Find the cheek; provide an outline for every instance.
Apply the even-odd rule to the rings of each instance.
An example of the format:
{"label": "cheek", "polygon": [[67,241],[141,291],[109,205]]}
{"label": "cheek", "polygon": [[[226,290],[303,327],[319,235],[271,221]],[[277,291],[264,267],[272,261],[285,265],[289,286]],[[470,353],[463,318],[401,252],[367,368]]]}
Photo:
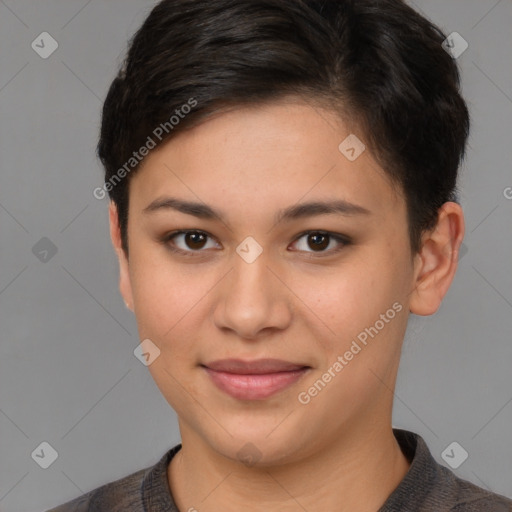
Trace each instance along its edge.
{"label": "cheek", "polygon": [[300,297],[306,297],[305,301],[335,332],[347,327],[347,320],[351,325],[370,318],[386,300],[390,292],[392,280],[383,274],[381,265],[372,265],[368,262],[361,259],[355,264],[341,265],[328,274],[309,276],[297,276],[295,289]]}
{"label": "cheek", "polygon": [[142,251],[137,254],[134,250],[133,259],[133,268],[137,269],[131,274],[131,279],[137,322],[141,334],[149,338],[153,337],[164,342],[170,339],[181,339],[176,337],[197,313],[200,302],[205,296],[211,286],[208,271],[199,272],[195,265],[176,265],[164,256]]}
{"label": "cheek", "polygon": [[395,311],[392,305],[399,302],[404,310],[405,272],[399,270],[404,267],[391,252],[384,258],[360,258],[352,264],[341,265],[328,274],[304,275],[297,275],[292,288],[305,306],[301,311],[311,320],[307,322],[316,332],[314,337],[321,342],[322,348],[331,358],[347,348],[356,337],[367,328],[373,326],[380,316],[391,309],[389,317],[394,317],[379,334],[379,338],[394,337],[401,329],[402,320],[395,322]]}

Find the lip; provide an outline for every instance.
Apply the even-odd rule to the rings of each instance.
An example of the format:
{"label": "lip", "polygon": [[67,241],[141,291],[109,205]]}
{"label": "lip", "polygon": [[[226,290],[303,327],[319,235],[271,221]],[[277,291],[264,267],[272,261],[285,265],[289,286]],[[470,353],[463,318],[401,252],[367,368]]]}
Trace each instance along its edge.
{"label": "lip", "polygon": [[238,359],[225,359],[212,362],[202,366],[216,386],[224,392],[237,399],[244,400],[261,400],[267,398],[292,385],[310,370],[309,366],[298,364],[276,359],[264,359],[249,361],[245,361]]}
{"label": "lip", "polygon": [[267,358],[254,360],[245,361],[241,359],[235,359],[231,358],[214,361],[203,365],[212,370],[229,373],[242,375],[247,374],[267,374],[274,373],[297,370],[305,367],[308,365],[292,363],[284,360]]}

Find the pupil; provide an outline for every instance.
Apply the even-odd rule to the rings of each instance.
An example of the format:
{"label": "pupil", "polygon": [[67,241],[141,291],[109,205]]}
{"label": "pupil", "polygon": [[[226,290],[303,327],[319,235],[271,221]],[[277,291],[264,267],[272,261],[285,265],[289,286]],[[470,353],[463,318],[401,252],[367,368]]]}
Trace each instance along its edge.
{"label": "pupil", "polygon": [[326,243],[328,237],[326,235],[322,234],[314,234],[310,235],[310,241],[312,239],[314,247],[322,249],[325,249],[328,245],[328,243]]}
{"label": "pupil", "polygon": [[[201,248],[202,246],[202,241],[204,244],[204,239],[204,235],[200,233],[187,233],[186,236],[186,241],[189,246],[192,245],[191,249],[192,248]],[[194,246],[194,244],[199,244],[199,247]],[[197,240],[202,238],[203,240]]]}

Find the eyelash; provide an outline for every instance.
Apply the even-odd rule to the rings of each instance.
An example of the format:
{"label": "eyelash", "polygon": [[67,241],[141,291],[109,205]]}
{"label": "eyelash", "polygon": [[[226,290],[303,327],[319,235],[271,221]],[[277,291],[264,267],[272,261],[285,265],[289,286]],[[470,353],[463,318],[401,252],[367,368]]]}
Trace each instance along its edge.
{"label": "eyelash", "polygon": [[[339,252],[346,246],[350,245],[351,241],[348,237],[333,233],[321,230],[309,230],[298,235],[292,243],[296,242],[306,235],[315,234],[327,236],[329,237],[329,241],[334,240],[340,244],[341,244],[338,248],[327,251],[321,251],[317,252],[313,251],[297,251],[300,252],[306,252],[310,258],[325,257]],[[177,236],[183,234],[192,234],[192,233],[205,235],[211,239],[215,239],[206,232],[198,230],[179,230],[167,234],[160,240],[168,249],[174,253],[180,254],[189,257],[193,257],[200,253],[206,251],[201,249],[185,251],[174,246],[171,241]]]}

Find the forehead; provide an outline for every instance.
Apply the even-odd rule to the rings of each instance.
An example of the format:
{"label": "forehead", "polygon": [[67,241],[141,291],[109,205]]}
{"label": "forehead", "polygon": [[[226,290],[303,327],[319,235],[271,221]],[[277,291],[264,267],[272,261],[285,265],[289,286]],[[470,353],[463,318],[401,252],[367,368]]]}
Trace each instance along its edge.
{"label": "forehead", "polygon": [[241,213],[255,215],[259,208],[278,208],[301,200],[342,199],[381,213],[396,207],[403,199],[397,196],[390,180],[364,145],[364,134],[351,132],[336,113],[299,101],[283,101],[262,105],[238,108],[213,116],[192,129],[180,133],[150,153],[137,173],[132,177],[130,187],[130,204],[140,210],[157,198],[168,195],[215,205],[227,212],[231,209]]}

